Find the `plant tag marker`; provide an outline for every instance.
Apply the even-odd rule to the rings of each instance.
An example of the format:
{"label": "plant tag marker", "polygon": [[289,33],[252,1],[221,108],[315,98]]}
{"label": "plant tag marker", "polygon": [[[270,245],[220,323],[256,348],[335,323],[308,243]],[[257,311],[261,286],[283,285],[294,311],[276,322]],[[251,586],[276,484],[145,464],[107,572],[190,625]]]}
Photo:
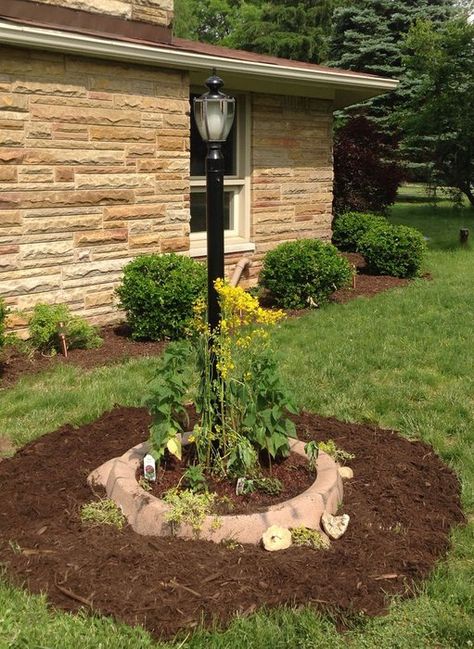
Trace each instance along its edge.
{"label": "plant tag marker", "polygon": [[235,490],[236,495],[241,495],[244,493],[244,489],[246,481],[246,477],[242,477],[237,479],[236,488],[236,492]]}
{"label": "plant tag marker", "polygon": [[155,460],[151,454],[147,454],[144,458],[143,465],[144,469],[144,476],[146,480],[151,481],[156,481],[156,464]]}

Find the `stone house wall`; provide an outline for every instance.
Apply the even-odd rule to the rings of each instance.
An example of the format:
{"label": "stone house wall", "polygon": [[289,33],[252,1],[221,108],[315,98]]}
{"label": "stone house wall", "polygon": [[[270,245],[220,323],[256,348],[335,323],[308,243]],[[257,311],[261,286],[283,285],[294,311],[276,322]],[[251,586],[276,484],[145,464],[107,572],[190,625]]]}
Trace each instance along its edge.
{"label": "stone house wall", "polygon": [[251,237],[256,246],[251,275],[257,275],[264,254],[281,242],[302,238],[319,238],[323,240],[331,240],[333,170],[332,153],[332,103],[322,100],[270,95],[255,95],[252,100],[251,203]]}
{"label": "stone house wall", "polygon": [[[38,302],[67,303],[72,310],[100,324],[118,319],[114,295],[124,265],[138,254],[175,251],[190,255],[189,220],[190,183],[189,178],[189,81],[187,73],[37,51],[3,47],[0,51],[0,292],[11,308],[28,311]],[[244,281],[255,281],[265,252],[280,242],[303,237],[330,238],[332,181],[331,104],[323,101],[257,94],[251,97],[251,242],[256,244],[251,266],[244,276]],[[246,252],[229,254],[226,258],[227,271],[231,273],[235,264]],[[25,324],[24,318],[14,315],[10,324],[20,330]]]}
{"label": "stone house wall", "polygon": [[65,7],[71,9],[77,9],[94,13],[117,16],[122,18],[162,25],[167,27],[171,24],[173,17],[173,0],[35,0],[39,3]]}
{"label": "stone house wall", "polygon": [[0,293],[12,308],[29,310],[38,302],[67,302],[74,311],[101,322],[118,317],[113,307],[113,289],[120,277],[122,266],[139,253],[189,250],[189,81],[185,73],[5,47],[0,50]]}

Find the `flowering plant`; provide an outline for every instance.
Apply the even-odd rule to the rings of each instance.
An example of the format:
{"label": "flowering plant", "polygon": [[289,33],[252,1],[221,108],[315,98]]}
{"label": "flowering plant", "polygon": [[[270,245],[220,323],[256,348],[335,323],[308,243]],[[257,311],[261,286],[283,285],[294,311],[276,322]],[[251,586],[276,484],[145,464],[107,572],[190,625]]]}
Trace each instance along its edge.
{"label": "flowering plant", "polygon": [[[270,329],[284,317],[283,312],[263,309],[255,298],[239,287],[233,287],[221,279],[215,282],[222,315],[219,327],[211,333],[205,318],[205,303],[201,299],[196,303],[190,337],[194,347],[197,373],[199,378],[194,400],[199,419],[189,440],[194,443],[198,462],[206,469],[220,475],[249,476],[258,474],[259,455],[263,452],[270,461],[289,454],[288,438],[296,436],[294,424],[288,417],[287,412],[297,413],[296,408],[281,385],[274,356],[270,344]],[[176,364],[171,364],[170,369],[177,371]],[[165,409],[161,402],[159,412]],[[170,415],[167,421],[175,421]],[[176,397],[169,394],[170,401]],[[154,440],[165,438],[155,436]]]}

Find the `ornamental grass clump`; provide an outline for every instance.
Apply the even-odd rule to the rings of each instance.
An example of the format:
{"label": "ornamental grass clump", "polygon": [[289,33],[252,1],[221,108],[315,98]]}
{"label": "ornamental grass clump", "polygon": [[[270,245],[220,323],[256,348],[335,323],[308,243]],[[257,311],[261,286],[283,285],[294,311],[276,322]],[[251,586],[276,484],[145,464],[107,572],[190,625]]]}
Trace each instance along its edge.
{"label": "ornamental grass clump", "polygon": [[153,455],[159,464],[167,451],[181,460],[181,435],[187,425],[187,412],[184,404],[192,397],[198,417],[189,439],[193,449],[189,455],[194,463],[201,467],[203,474],[224,479],[242,477],[258,479],[260,475],[260,461],[263,457],[267,463],[287,456],[290,450],[288,437],[296,437],[295,426],[287,414],[297,410],[281,384],[275,359],[270,343],[270,331],[284,316],[283,312],[263,309],[256,299],[239,287],[232,287],[222,280],[217,280],[215,285],[219,298],[222,316],[219,327],[211,334],[205,316],[205,304],[202,299],[196,302],[188,340],[169,345],[162,361],[147,402],[153,416],[150,439]]}
{"label": "ornamental grass clump", "polygon": [[315,239],[304,239],[281,244],[266,254],[260,275],[260,285],[269,291],[278,306],[288,309],[297,309],[317,306],[326,301],[333,292],[349,283],[352,277],[352,270],[348,261],[340,256],[335,246]]}

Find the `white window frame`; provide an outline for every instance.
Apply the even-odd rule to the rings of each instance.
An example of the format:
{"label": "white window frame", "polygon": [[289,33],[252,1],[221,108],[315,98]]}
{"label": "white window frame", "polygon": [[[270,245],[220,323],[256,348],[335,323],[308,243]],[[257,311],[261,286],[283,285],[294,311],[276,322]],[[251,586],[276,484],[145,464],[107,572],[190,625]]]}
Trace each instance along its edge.
{"label": "white window frame", "polygon": [[[224,177],[224,191],[231,191],[230,214],[232,228],[225,231],[225,252],[253,251],[256,246],[250,242],[251,185],[250,181],[251,165],[251,128],[250,99],[248,95],[233,93],[228,93],[236,97],[238,105],[236,121],[236,175]],[[206,252],[206,232],[190,232],[190,251],[192,256],[204,256]],[[190,193],[205,191],[206,183],[206,176],[190,176]],[[195,119],[192,114],[191,119]]]}

